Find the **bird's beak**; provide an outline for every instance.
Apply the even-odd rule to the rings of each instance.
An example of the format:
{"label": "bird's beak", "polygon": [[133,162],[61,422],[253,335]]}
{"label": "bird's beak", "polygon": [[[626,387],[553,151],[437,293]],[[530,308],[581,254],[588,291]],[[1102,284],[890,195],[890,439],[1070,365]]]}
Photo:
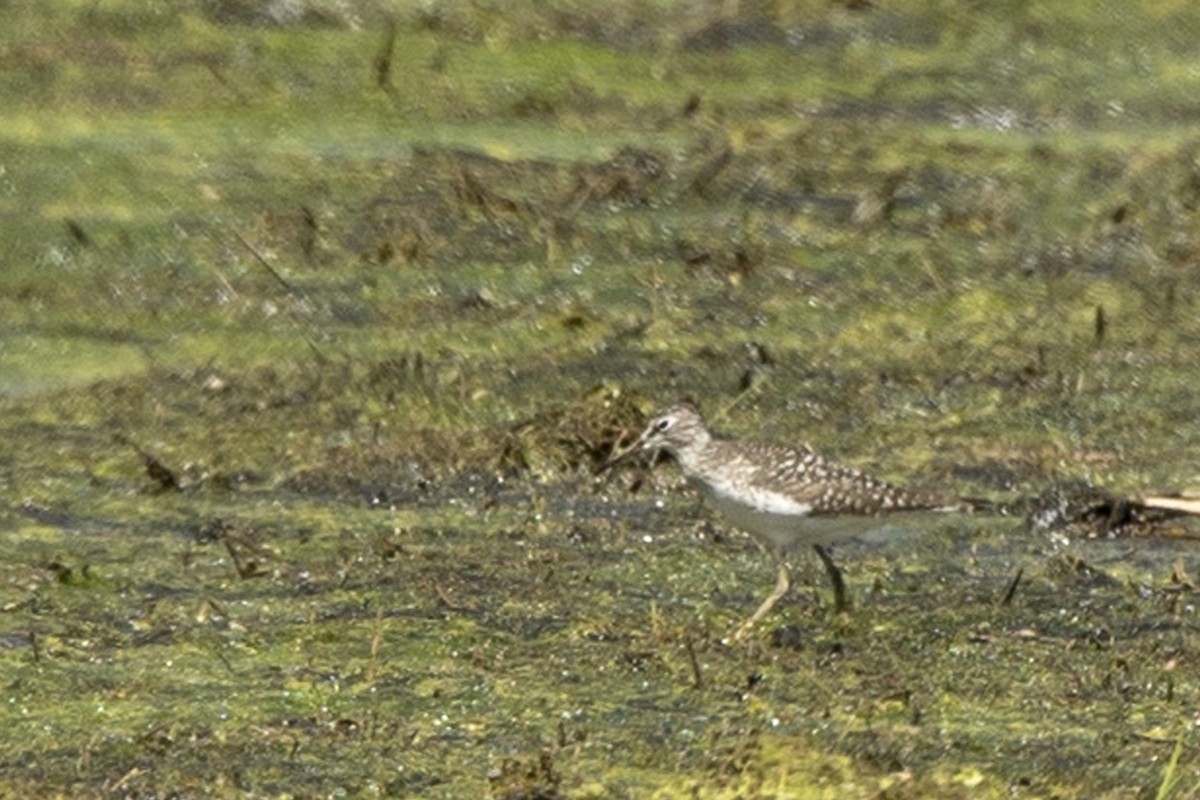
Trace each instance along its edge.
{"label": "bird's beak", "polygon": [[600,466],[599,473],[605,472],[630,455],[637,449],[636,446],[631,446],[623,451],[612,455]]}
{"label": "bird's beak", "polygon": [[641,449],[645,436],[643,435],[627,448],[620,452],[615,452],[599,468],[598,473],[602,473],[608,470],[631,455],[637,452]]}

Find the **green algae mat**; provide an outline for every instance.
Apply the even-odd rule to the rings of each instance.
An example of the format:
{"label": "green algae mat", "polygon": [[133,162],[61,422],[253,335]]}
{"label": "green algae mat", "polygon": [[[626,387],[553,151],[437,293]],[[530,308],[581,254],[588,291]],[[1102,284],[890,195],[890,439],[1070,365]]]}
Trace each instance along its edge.
{"label": "green algae mat", "polygon": [[746,643],[729,636],[774,584],[772,558],[705,508],[668,461],[596,471],[658,405],[690,397],[725,434],[812,447],[896,482],[1013,503],[1101,489],[1122,498],[1195,489],[1200,438],[1200,13],[1190,4],[791,2],[332,2],[8,0],[0,41],[0,797],[861,798],[1185,798],[1200,795],[1198,528],[1183,519],[1160,524],[1031,525],[1022,515],[958,520],[920,533],[837,546],[855,606],[835,615],[819,564],[796,557],[793,589]]}

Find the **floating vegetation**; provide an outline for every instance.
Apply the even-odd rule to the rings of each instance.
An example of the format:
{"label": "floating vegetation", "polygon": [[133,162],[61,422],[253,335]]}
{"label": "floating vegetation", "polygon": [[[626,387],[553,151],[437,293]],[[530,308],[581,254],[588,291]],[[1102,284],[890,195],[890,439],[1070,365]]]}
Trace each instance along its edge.
{"label": "floating vegetation", "polygon": [[[1200,142],[1194,128],[1196,11],[1186,2],[1125,10],[1076,4],[834,4],[202,2],[7,3],[0,35],[0,198],[0,531],[1,797],[263,796],[1181,798],[1197,794],[1196,466]],[[748,438],[813,446],[882,477],[989,498],[1023,512],[896,539],[852,543],[854,613],[838,616],[819,601],[820,568],[799,559],[794,589],[746,645],[728,641],[772,572],[756,546],[703,511],[668,464],[597,477],[595,467],[638,431],[648,410],[687,397],[699,402],[716,429]]]}

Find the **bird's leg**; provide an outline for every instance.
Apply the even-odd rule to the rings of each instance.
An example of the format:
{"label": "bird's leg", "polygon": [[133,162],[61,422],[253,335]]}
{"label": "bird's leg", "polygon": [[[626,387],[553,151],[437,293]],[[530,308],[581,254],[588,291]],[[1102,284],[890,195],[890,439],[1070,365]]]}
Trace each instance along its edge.
{"label": "bird's leg", "polygon": [[735,640],[740,640],[750,633],[756,623],[767,614],[778,601],[790,589],[790,582],[787,567],[785,560],[781,554],[778,559],[778,574],[776,587],[749,619],[740,626],[734,634]]}
{"label": "bird's leg", "polygon": [[835,610],[841,612],[849,609],[850,604],[842,574],[826,550],[820,544],[815,544],[814,549],[821,560],[831,581],[833,589]]}

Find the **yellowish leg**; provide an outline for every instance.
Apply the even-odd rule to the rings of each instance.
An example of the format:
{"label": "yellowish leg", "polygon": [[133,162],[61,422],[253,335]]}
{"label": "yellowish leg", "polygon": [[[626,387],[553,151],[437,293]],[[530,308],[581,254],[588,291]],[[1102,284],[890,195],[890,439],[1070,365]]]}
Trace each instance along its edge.
{"label": "yellowish leg", "polygon": [[824,566],[833,586],[835,611],[841,612],[849,609],[850,604],[842,574],[825,549],[819,545],[813,545]]}
{"label": "yellowish leg", "polygon": [[790,584],[787,568],[784,558],[780,557],[778,561],[778,574],[776,587],[749,619],[738,628],[734,635],[735,640],[741,640],[750,633],[756,623],[766,615],[778,601],[788,591]]}

